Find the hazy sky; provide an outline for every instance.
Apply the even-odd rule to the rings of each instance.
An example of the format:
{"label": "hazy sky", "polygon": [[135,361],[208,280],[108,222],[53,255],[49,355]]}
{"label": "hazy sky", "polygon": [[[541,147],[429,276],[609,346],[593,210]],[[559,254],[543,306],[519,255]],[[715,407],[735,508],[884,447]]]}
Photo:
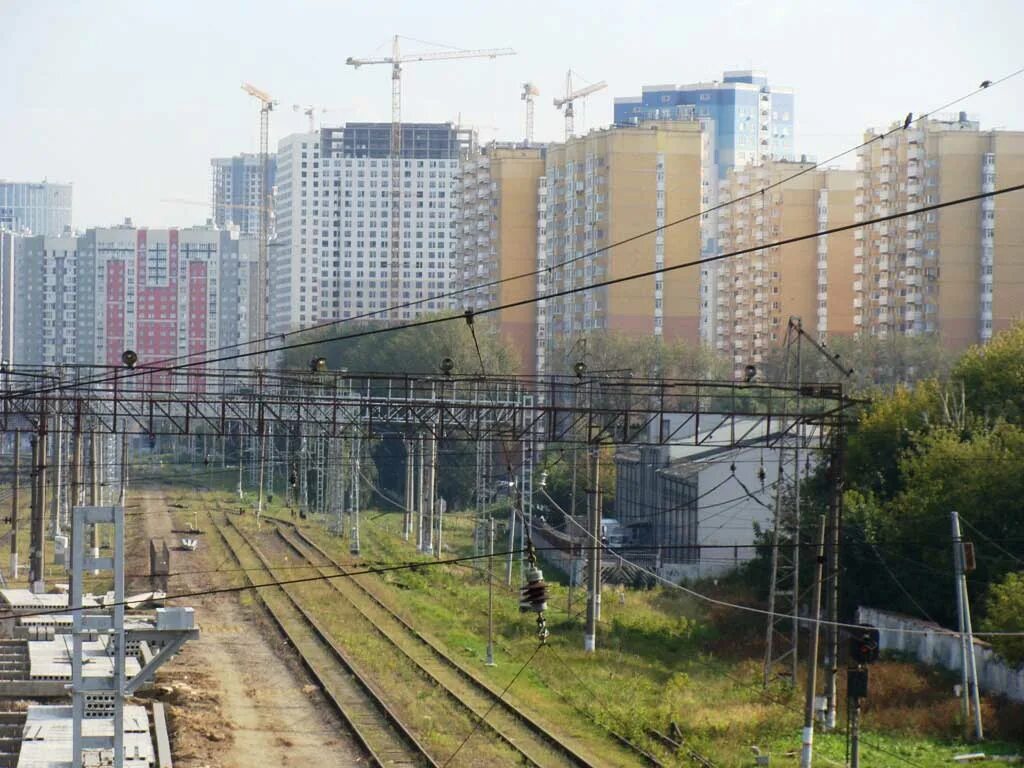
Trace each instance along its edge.
{"label": "hazy sky", "polygon": [[[507,2],[358,2],[183,0],[156,2],[0,0],[0,179],[73,181],[75,226],[112,225],[127,216],[152,227],[204,222],[209,208],[160,202],[163,198],[209,199],[209,158],[257,149],[258,108],[239,86],[249,80],[281,101],[271,123],[271,140],[306,128],[306,117],[292,110],[293,103],[327,108],[322,121],[390,120],[390,77],[388,67],[345,67],[347,56],[386,55],[392,33],[461,48],[513,47],[519,55],[500,59],[407,65],[404,76],[404,119],[428,121],[457,120],[479,127],[483,138],[520,139],[525,114],[519,97],[521,83],[530,79],[542,89],[536,113],[536,139],[561,139],[562,119],[551,104],[570,66],[591,81],[608,80],[609,89],[588,99],[586,127],[609,123],[613,96],[637,94],[643,84],[718,80],[725,69],[756,67],[767,71],[771,83],[795,88],[797,151],[824,157],[859,142],[862,129],[933,108],[1024,65],[1024,3],[1019,0],[859,0],[665,1],[556,0]],[[1024,75],[969,100],[961,108],[980,116],[985,127],[1024,128]],[[437,49],[406,40],[405,51]]]}

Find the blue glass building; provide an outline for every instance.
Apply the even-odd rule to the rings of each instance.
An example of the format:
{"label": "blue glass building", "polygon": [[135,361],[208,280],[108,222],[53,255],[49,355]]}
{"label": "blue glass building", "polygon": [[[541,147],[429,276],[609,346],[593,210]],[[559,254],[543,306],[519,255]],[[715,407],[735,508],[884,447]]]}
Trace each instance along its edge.
{"label": "blue glass building", "polygon": [[769,160],[795,160],[793,131],[794,119],[794,96],[791,89],[770,87],[763,71],[725,71],[722,81],[681,85],[658,85],[644,86],[640,97],[616,97],[614,105],[614,121],[618,124],[634,124],[649,120],[693,119],[714,122],[714,163],[719,178],[723,177],[729,168]]}

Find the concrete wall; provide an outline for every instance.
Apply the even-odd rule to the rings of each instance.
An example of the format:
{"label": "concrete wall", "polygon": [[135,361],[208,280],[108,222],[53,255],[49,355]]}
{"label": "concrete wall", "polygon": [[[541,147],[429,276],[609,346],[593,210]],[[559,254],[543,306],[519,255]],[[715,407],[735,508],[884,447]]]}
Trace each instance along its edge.
{"label": "concrete wall", "polygon": [[[961,665],[959,635],[937,625],[897,614],[859,606],[857,613],[857,622],[864,624],[869,624],[879,628],[881,650],[906,654],[930,666],[939,666],[959,672]],[[1024,668],[1015,670],[995,654],[987,644],[975,639],[975,655],[980,688],[985,692],[1002,695],[1016,701],[1024,701]]]}

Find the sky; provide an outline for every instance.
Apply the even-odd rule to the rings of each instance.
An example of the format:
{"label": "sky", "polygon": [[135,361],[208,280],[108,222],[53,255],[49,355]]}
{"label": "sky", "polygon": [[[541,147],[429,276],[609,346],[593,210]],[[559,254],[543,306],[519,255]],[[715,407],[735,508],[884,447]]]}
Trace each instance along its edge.
{"label": "sky", "polygon": [[[613,96],[639,95],[642,85],[720,80],[723,70],[755,68],[767,71],[770,83],[795,89],[796,152],[823,159],[858,144],[865,129],[931,110],[1024,66],[1019,34],[1024,25],[1024,3],[1019,0],[857,0],[713,0],[676,2],[551,0],[508,3],[432,1],[218,0],[161,2],[0,0],[0,178],[23,181],[52,180],[74,184],[73,220],[76,227],[115,225],[130,216],[136,224],[154,227],[201,225],[209,215],[210,158],[258,150],[258,104],[239,87],[248,80],[280,101],[271,119],[271,147],[283,136],[307,129],[307,118],[292,105],[318,106],[318,123],[390,119],[390,70],[387,66],[348,67],[346,57],[388,56],[392,34],[404,35],[403,52],[443,50],[437,45],[464,48],[512,47],[518,54],[504,58],[408,64],[403,72],[403,120],[456,121],[479,129],[482,139],[518,140],[525,132],[521,85],[530,80],[542,90],[536,106],[535,140],[561,140],[564,121],[550,100],[564,91],[566,70],[579,72],[580,82],[607,80],[609,87],[587,99],[584,118],[577,110],[577,132],[611,123]],[[981,119],[983,128],[1024,129],[1024,74],[969,99],[958,107]],[[852,168],[852,155],[837,163]]]}

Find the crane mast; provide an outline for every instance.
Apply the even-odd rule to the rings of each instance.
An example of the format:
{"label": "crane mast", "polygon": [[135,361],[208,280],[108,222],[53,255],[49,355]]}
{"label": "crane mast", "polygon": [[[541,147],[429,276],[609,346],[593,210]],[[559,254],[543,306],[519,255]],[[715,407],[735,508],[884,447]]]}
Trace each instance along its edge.
{"label": "crane mast", "polygon": [[257,284],[260,294],[256,301],[252,303],[254,307],[256,343],[256,368],[266,368],[264,347],[267,334],[267,318],[269,302],[268,263],[269,217],[270,200],[269,179],[269,116],[276,103],[269,94],[248,83],[243,83],[241,87],[249,94],[260,101],[259,153],[261,181],[258,242]]}
{"label": "crane mast", "polygon": [[531,82],[523,83],[521,98],[525,103],[526,108],[525,119],[525,143],[528,145],[532,144],[534,132],[534,98],[539,95],[539,88]]}
{"label": "crane mast", "polygon": [[345,64],[358,68],[365,65],[386,64],[391,65],[392,97],[391,132],[389,145],[391,182],[389,250],[388,297],[388,319],[401,318],[400,305],[405,304],[401,296],[401,262],[402,162],[401,87],[402,64],[409,62],[436,61],[473,58],[495,58],[499,56],[514,55],[515,51],[509,48],[472,50],[456,50],[441,52],[414,54],[403,56],[400,49],[400,37],[396,34],[393,38],[391,56],[379,58],[348,58]]}

